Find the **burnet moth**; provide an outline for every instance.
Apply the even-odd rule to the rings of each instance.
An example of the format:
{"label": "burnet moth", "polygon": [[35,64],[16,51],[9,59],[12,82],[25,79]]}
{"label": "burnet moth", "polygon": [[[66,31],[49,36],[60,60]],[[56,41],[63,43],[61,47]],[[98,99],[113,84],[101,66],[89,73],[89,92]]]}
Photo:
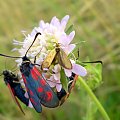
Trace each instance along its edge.
{"label": "burnet moth", "polygon": [[18,106],[22,112],[24,114],[25,114],[18,100],[18,99],[22,102],[27,106],[29,105],[29,99],[25,97],[25,91],[21,85],[19,81],[19,79],[17,75],[16,75],[12,72],[8,70],[4,70],[1,75],[5,76],[4,77],[4,81],[6,85],[7,85],[11,94],[13,98],[13,99]]}
{"label": "burnet moth", "polygon": [[22,76],[23,79],[25,84],[26,90],[28,94],[30,100],[32,104],[36,111],[40,113],[41,111],[42,113],[42,108],[41,104],[46,107],[53,108],[59,106],[59,100],[56,94],[47,83],[45,79],[42,76],[42,75],[36,67],[35,64],[33,64],[27,56],[27,53],[32,46],[36,39],[38,35],[41,35],[41,33],[37,33],[35,36],[35,37],[32,43],[26,52],[26,54],[22,57],[15,57],[7,55],[1,54],[0,55],[1,56],[13,58],[22,58],[22,63],[20,67],[20,69]]}

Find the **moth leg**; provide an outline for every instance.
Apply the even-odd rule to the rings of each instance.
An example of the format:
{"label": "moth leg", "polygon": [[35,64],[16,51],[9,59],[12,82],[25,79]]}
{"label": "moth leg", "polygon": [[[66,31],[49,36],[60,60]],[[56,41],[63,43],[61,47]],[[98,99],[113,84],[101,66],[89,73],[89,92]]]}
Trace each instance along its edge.
{"label": "moth leg", "polygon": [[38,56],[35,56],[34,61],[34,65],[36,62],[36,57]]}
{"label": "moth leg", "polygon": [[36,59],[37,57],[40,53],[43,48],[43,46],[38,53],[36,55],[34,59],[34,65],[36,63]]}

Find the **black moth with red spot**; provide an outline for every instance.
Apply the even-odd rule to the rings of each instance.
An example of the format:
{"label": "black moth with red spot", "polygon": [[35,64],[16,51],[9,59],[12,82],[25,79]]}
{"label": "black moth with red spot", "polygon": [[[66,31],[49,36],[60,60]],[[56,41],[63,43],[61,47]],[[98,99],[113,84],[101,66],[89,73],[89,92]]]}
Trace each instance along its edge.
{"label": "black moth with red spot", "polygon": [[23,111],[21,106],[17,99],[17,98],[27,106],[29,105],[29,99],[25,97],[25,90],[24,90],[19,82],[18,76],[13,73],[12,72],[8,70],[4,70],[2,74],[3,76],[4,74],[4,79],[5,83],[8,87],[11,94],[14,100],[20,109],[23,113],[24,114],[25,114],[24,111]]}
{"label": "black moth with red spot", "polygon": [[45,106],[46,107],[53,108],[59,106],[59,100],[56,94],[47,83],[46,80],[45,81],[37,68],[36,68],[35,64],[31,63],[31,62],[26,55],[27,55],[27,53],[35,41],[38,35],[41,35],[41,33],[37,33],[34,38],[33,42],[29,48],[26,52],[25,56],[21,57],[15,57],[7,55],[1,54],[0,55],[1,56],[13,58],[22,58],[22,63],[20,67],[20,70],[25,84],[26,90],[28,93],[29,98],[33,106],[37,112],[42,112],[42,109],[41,104]]}
{"label": "black moth with red spot", "polygon": [[62,87],[62,89],[59,93],[55,93],[47,83],[46,80],[44,80],[41,74],[38,69],[37,69],[35,65],[37,64],[34,64],[30,61],[26,55],[27,55],[27,53],[35,41],[38,35],[41,35],[41,33],[37,33],[35,36],[33,43],[31,45],[27,51],[25,55],[26,56],[20,57],[15,57],[7,55],[1,54],[0,55],[1,56],[13,58],[22,58],[22,63],[20,67],[20,69],[22,76],[23,79],[25,84],[26,90],[28,94],[30,100],[33,106],[37,112],[42,112],[42,108],[41,104],[45,106],[46,107],[53,108],[63,104],[68,97],[72,90],[74,86],[77,79],[77,75],[75,75],[76,77],[71,81],[70,82],[68,85],[68,89],[67,93]]}
{"label": "black moth with red spot", "polygon": [[35,36],[33,43],[31,45],[27,51],[24,57],[22,57],[23,62],[22,63],[20,67],[20,69],[25,85],[27,92],[28,92],[29,98],[33,106],[37,112],[42,112],[42,109],[41,104],[45,106],[46,107],[53,108],[59,106],[59,100],[55,93],[53,92],[51,88],[43,78],[39,71],[36,67],[35,64],[31,63],[31,62],[27,57],[26,55],[28,51],[36,39],[38,35],[41,35],[41,33],[37,33]]}
{"label": "black moth with red spot", "polygon": [[20,70],[22,74],[22,75],[26,88],[27,91],[31,102],[33,106],[37,112],[42,112],[42,109],[41,104],[47,107],[52,108],[59,106],[59,100],[57,96],[52,90],[51,88],[43,78],[39,71],[38,70],[35,66],[35,65],[31,63],[29,59],[25,56],[24,58],[23,56],[23,61],[21,67],[20,65]]}

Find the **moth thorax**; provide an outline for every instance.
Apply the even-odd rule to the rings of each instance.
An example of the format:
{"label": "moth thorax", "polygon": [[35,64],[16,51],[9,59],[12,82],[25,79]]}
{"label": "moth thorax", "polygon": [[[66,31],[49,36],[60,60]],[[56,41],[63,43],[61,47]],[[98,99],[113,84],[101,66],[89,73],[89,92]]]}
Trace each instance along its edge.
{"label": "moth thorax", "polygon": [[4,70],[3,73],[3,75],[7,76],[8,75],[11,73],[7,70]]}
{"label": "moth thorax", "polygon": [[56,47],[56,52],[59,52],[60,50],[60,48],[58,47]]}

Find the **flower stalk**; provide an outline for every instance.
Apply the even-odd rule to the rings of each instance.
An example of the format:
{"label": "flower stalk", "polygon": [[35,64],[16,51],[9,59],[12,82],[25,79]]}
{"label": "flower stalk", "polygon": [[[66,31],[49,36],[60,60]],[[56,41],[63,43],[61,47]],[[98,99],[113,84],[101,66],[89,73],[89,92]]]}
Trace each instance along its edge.
{"label": "flower stalk", "polygon": [[103,107],[97,98],[89,87],[83,79],[79,76],[77,81],[81,84],[80,85],[84,86],[83,87],[87,92],[95,103],[101,113],[105,120],[110,120],[110,119],[108,115]]}

